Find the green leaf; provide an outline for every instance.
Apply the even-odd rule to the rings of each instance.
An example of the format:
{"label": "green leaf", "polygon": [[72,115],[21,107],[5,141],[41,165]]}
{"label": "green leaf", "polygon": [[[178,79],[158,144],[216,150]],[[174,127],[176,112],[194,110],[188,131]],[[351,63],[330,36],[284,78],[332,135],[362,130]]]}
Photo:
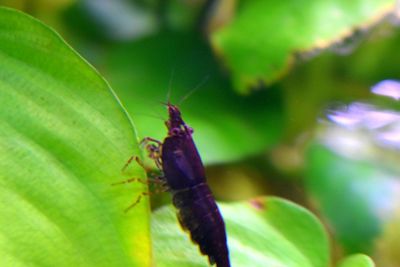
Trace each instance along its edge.
{"label": "green leaf", "polygon": [[396,0],[363,0],[349,1],[345,0],[335,1],[314,0],[310,1],[289,0],[276,2],[277,1],[241,1],[238,5],[236,13],[232,21],[212,34],[211,39],[214,49],[232,73],[232,78],[235,88],[241,92],[247,92],[248,88],[257,86],[261,82],[270,83],[278,79],[285,74],[294,61],[295,53],[315,50],[317,52],[350,37],[354,29],[358,28],[364,31],[369,26],[375,23],[394,10]]}
{"label": "green leaf", "polygon": [[[372,251],[375,239],[380,236],[384,224],[392,219],[393,214],[399,209],[399,190],[400,182],[396,173],[390,170],[379,161],[363,160],[352,159],[338,154],[321,144],[313,144],[309,149],[307,155],[306,179],[308,189],[323,213],[327,217],[335,232],[336,237],[344,247],[346,251],[351,253]],[[354,149],[360,156],[365,151]],[[346,146],[352,142],[348,135]],[[336,146],[341,146],[337,141]],[[365,140],[360,138],[364,142],[369,142]],[[340,133],[344,136],[347,133]]]}
{"label": "green leaf", "polygon": [[[249,202],[226,204],[219,204],[227,228],[228,242],[232,266],[258,266],[325,267],[329,266],[329,246],[326,233],[316,217],[302,207],[285,200],[271,197],[259,199]],[[162,207],[154,213],[152,220],[152,235],[156,262],[158,267],[177,266],[208,266],[206,257],[200,255],[197,246],[191,243],[187,234],[180,230],[173,207]]]}
{"label": "green leaf", "polygon": [[[165,107],[159,102],[166,102],[169,89],[171,94],[171,102],[180,106],[184,120],[194,129],[194,138],[204,161],[208,163],[219,163],[237,160],[256,153],[260,153],[278,142],[283,126],[282,101],[279,90],[257,92],[246,99],[232,92],[228,82],[220,71],[208,47],[199,37],[193,34],[179,34],[168,32],[163,32],[158,35],[132,43],[112,47],[110,56],[103,67],[105,75],[110,81],[139,129],[142,137],[149,136],[162,140],[166,134],[164,121],[167,115]],[[197,86],[201,87],[181,104],[180,100]]]}
{"label": "green leaf", "polygon": [[129,119],[109,86],[101,76],[63,41],[60,36],[40,22],[22,13],[10,9],[0,8],[0,258],[1,266],[55,266],[59,267],[84,266],[150,266],[149,220],[148,202],[144,200],[126,215],[123,211],[145,188],[137,183],[112,187],[111,184],[133,176],[138,177],[143,176],[143,171],[134,164],[124,175],[120,170],[132,154],[139,154],[137,140]]}
{"label": "green leaf", "polygon": [[338,267],[374,267],[375,265],[372,260],[368,256],[361,254],[356,254],[358,255],[353,255],[346,258],[342,261],[339,263]]}

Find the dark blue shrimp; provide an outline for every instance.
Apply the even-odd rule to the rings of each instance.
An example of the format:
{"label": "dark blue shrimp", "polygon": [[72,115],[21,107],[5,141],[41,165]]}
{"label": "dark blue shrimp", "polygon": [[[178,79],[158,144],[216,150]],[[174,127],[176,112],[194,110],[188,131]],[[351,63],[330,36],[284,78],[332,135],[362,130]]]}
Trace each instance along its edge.
{"label": "dark blue shrimp", "polygon": [[163,179],[172,195],[174,205],[177,209],[177,215],[182,228],[189,231],[192,241],[198,244],[202,253],[208,256],[210,264],[216,264],[217,267],[230,267],[229,255],[226,238],[225,225],[215,201],[206,181],[204,168],[199,154],[192,138],[193,130],[185,124],[181,117],[178,107],[167,103],[169,118],[166,124],[168,131],[168,135],[162,143],[149,138],[144,140],[154,142],[158,145],[152,144],[147,146],[150,153],[150,157],[154,158],[157,164],[161,169],[163,173]]}

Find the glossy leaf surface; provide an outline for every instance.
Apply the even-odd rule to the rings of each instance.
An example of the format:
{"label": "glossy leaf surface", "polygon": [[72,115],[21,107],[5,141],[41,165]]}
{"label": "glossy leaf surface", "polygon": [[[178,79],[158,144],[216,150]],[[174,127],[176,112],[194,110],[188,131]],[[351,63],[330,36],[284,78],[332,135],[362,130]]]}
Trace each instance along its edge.
{"label": "glossy leaf surface", "polygon": [[40,22],[22,13],[10,9],[0,8],[0,266],[76,266],[149,266],[150,252],[148,221],[149,214],[147,200],[143,201],[126,215],[123,211],[146,186],[137,183],[121,186],[111,186],[111,184],[128,178],[133,175],[138,177],[143,176],[142,170],[134,165],[125,173],[121,174],[121,168],[133,153],[139,153],[135,135],[131,122],[108,84],[92,67],[68,46],[56,33]]}
{"label": "glossy leaf surface", "polygon": [[[228,241],[232,266],[267,266],[276,267],[280,266],[303,267],[329,267],[329,247],[326,234],[322,226],[312,214],[300,206],[279,198],[262,198],[251,202],[247,202],[219,205],[227,227]],[[152,230],[155,253],[155,259],[159,267],[180,266],[209,266],[205,257],[201,256],[196,246],[190,242],[188,235],[181,230],[172,207],[165,207],[156,211],[152,219]]]}

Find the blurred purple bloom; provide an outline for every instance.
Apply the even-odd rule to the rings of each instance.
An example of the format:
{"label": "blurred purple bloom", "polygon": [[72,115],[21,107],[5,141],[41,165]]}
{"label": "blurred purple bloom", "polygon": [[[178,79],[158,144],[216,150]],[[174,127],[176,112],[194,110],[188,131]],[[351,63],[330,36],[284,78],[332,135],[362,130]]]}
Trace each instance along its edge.
{"label": "blurred purple bloom", "polygon": [[379,95],[387,96],[395,99],[398,100],[400,99],[400,83],[399,81],[391,80],[384,80],[374,85],[371,89],[372,93]]}

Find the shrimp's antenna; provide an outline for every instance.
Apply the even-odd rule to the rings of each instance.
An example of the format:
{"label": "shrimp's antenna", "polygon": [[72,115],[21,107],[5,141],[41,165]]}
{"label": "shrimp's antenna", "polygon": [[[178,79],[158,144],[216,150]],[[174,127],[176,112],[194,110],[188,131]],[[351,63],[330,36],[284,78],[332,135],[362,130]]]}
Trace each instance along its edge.
{"label": "shrimp's antenna", "polygon": [[188,98],[196,91],[202,87],[208,80],[210,77],[210,75],[206,75],[208,76],[205,76],[199,84],[191,90],[185,95],[184,95],[178,103],[178,106],[184,101]]}
{"label": "shrimp's antenna", "polygon": [[168,104],[169,102],[170,104],[171,94],[172,83],[175,73],[175,68],[174,66],[172,70],[171,70],[169,82],[168,86],[167,99],[166,98]]}
{"label": "shrimp's antenna", "polygon": [[166,119],[158,115],[153,114],[137,113],[132,113],[133,116],[142,116],[149,117],[162,120],[163,121],[167,120]]}
{"label": "shrimp's antenna", "polygon": [[[141,95],[139,95],[135,94],[134,97],[135,99],[139,99],[140,101],[144,101],[143,102],[152,106],[154,106],[154,105],[159,103],[159,101],[158,100],[148,99],[152,97],[147,98]],[[161,117],[160,113],[156,110],[153,110],[153,111],[158,114],[153,116],[157,116]],[[142,114],[140,115],[144,115],[146,114]]]}

